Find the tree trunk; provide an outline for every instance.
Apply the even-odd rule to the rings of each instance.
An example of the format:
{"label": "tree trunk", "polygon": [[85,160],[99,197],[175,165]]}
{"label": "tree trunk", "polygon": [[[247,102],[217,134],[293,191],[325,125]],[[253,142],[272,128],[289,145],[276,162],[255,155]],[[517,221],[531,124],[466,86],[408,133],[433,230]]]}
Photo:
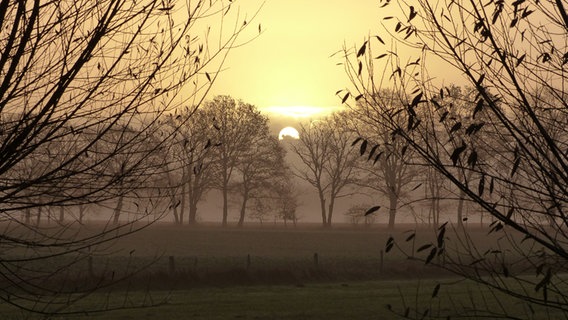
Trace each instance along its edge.
{"label": "tree trunk", "polygon": [[[464,191],[460,189],[458,207],[457,212],[458,228],[463,228],[463,210],[464,202],[466,195]],[[458,175],[461,181],[466,181],[470,179],[473,174],[472,171],[468,172],[467,176],[463,176],[462,172]]]}
{"label": "tree trunk", "polygon": [[85,212],[87,208],[87,206],[85,205],[80,205],[79,208],[79,223],[82,224],[83,224],[83,223]]}
{"label": "tree trunk", "polygon": [[182,183],[181,198],[181,206],[179,216],[179,224],[183,224],[184,217],[185,213],[185,205],[186,201],[185,197],[186,189],[186,183]]}
{"label": "tree trunk", "polygon": [[222,191],[223,195],[223,208],[222,225],[223,227],[227,226],[228,214],[228,188],[226,184],[225,184]]}
{"label": "tree trunk", "polygon": [[39,226],[40,224],[41,215],[42,211],[42,207],[38,207],[37,214],[36,225]]}
{"label": "tree trunk", "polygon": [[64,222],[64,207],[62,206],[60,206],[59,222],[62,222],[60,223]]}
{"label": "tree trunk", "polygon": [[462,229],[463,227],[463,212],[465,193],[462,191],[460,191],[458,203],[457,214],[457,220],[458,228]]}
{"label": "tree trunk", "polygon": [[[429,215],[428,224],[429,226],[433,226],[433,228],[437,229],[438,223],[437,219],[436,218],[436,213],[435,209],[436,205],[436,201],[434,197],[432,197],[431,202],[431,206],[429,209]],[[431,217],[431,221],[430,219]]]}
{"label": "tree trunk", "polygon": [[171,202],[172,212],[174,216],[174,224],[180,224],[179,218],[177,210],[177,204],[176,200],[175,195],[176,194],[172,193],[171,198]]}
{"label": "tree trunk", "polygon": [[24,215],[25,223],[29,225],[31,222],[31,210],[32,209],[29,208],[25,209]]}
{"label": "tree trunk", "polygon": [[328,206],[327,219],[327,227],[331,227],[332,223],[332,219],[334,207],[334,198],[331,198],[330,201],[329,208]]}
{"label": "tree trunk", "polygon": [[440,200],[441,202],[439,195],[438,196],[436,199],[435,208],[435,215],[436,213],[438,223],[440,223],[440,215],[441,211],[440,206]]}
{"label": "tree trunk", "polygon": [[432,216],[433,226],[436,230],[439,227],[440,223],[440,201],[439,197],[435,194],[432,195],[431,206],[430,210]]}
{"label": "tree trunk", "polygon": [[434,202],[433,203],[433,211],[436,223],[435,226],[437,229],[440,224],[440,189],[436,179],[434,184],[433,182],[434,189],[433,187],[432,193]]}
{"label": "tree trunk", "polygon": [[322,218],[322,223],[323,227],[326,227],[327,225],[326,206],[325,205],[325,196],[324,198],[323,192],[319,191],[320,205],[321,212]]}
{"label": "tree trunk", "polygon": [[199,176],[195,176],[194,178],[188,180],[188,195],[187,200],[189,204],[188,224],[197,224],[197,206],[203,191],[201,186],[199,186]]}
{"label": "tree trunk", "polygon": [[190,199],[188,219],[188,224],[196,224],[197,220],[196,221],[197,213],[197,201],[194,201],[194,199]]}
{"label": "tree trunk", "polygon": [[124,196],[119,196],[116,207],[115,207],[113,215],[114,217],[113,222],[115,225],[119,223],[119,219],[121,212],[123,204],[123,200]]}
{"label": "tree trunk", "polygon": [[391,192],[389,195],[389,200],[390,204],[389,211],[389,216],[388,229],[392,230],[393,229],[394,229],[397,210],[398,197],[395,193]]}
{"label": "tree trunk", "polygon": [[246,211],[246,207],[248,200],[248,191],[245,191],[243,195],[243,200],[241,206],[240,214],[238,224],[239,227],[242,227],[244,224],[245,217]]}

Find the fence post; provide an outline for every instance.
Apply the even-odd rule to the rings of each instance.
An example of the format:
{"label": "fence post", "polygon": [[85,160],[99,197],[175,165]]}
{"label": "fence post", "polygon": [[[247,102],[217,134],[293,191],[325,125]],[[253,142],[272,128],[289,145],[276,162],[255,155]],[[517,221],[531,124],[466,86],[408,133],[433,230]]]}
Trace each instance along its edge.
{"label": "fence post", "polygon": [[169,256],[169,273],[172,277],[175,273],[175,261],[174,256]]}

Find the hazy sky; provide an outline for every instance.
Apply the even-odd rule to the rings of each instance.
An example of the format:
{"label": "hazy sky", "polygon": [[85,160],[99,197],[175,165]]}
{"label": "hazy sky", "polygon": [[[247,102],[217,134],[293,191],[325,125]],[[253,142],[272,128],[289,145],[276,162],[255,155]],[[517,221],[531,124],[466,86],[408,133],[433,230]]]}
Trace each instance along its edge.
{"label": "hazy sky", "polygon": [[[340,106],[340,101],[335,95],[336,91],[347,86],[347,80],[342,67],[335,65],[342,60],[340,56],[329,57],[342,48],[345,42],[348,46],[360,45],[366,36],[379,26],[379,15],[378,2],[374,0],[266,0],[256,21],[254,30],[258,30],[257,25],[261,22],[263,33],[256,40],[231,52],[224,71],[213,89],[213,94],[228,94],[254,104],[262,110],[276,106],[288,108],[302,106],[330,109]],[[240,0],[241,11],[253,12],[264,2],[256,0]]]}

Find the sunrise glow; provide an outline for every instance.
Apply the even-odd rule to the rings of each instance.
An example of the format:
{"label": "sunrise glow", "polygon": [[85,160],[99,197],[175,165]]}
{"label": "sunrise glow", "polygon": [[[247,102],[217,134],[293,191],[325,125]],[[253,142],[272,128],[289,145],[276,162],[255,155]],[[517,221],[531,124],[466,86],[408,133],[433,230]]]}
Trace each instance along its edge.
{"label": "sunrise glow", "polygon": [[265,107],[265,111],[272,114],[277,115],[296,118],[307,118],[322,117],[330,114],[341,109],[338,107],[327,107],[305,106],[271,106],[266,108]]}

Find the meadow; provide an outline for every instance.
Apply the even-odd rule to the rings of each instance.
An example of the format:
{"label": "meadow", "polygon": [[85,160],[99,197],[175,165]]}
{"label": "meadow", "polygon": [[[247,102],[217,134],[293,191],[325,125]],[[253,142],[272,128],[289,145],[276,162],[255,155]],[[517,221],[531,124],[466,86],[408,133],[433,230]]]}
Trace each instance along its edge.
{"label": "meadow", "polygon": [[[347,226],[340,226],[330,229],[324,229],[317,226],[295,227],[264,227],[222,228],[215,226],[188,227],[158,224],[112,243],[112,254],[94,257],[95,274],[105,271],[97,269],[97,265],[108,269],[109,265],[115,266],[128,265],[133,268],[147,264],[146,274],[174,275],[176,286],[180,289],[187,285],[193,287],[197,285],[272,284],[330,280],[369,280],[432,276],[440,276],[440,270],[426,267],[421,263],[410,261],[404,256],[394,250],[387,254],[384,249],[389,236],[404,235],[411,227],[402,227],[394,231],[388,231],[383,228],[354,228]],[[431,230],[422,230],[415,239],[417,243],[435,240],[435,233]],[[185,277],[185,281],[176,281]]]}
{"label": "meadow", "polygon": [[[410,260],[396,251],[384,253],[385,243],[391,235],[403,242],[412,228],[405,225],[392,232],[379,227],[357,228],[343,226],[327,229],[311,226],[298,228],[270,227],[222,228],[214,226],[191,227],[157,224],[108,244],[108,249],[74,266],[73,276],[84,279],[105,277],[111,274],[127,274],[137,270],[142,271],[120,282],[117,286],[90,295],[69,311],[80,311],[87,306],[108,307],[133,307],[102,314],[75,314],[57,319],[151,319],[157,318],[180,319],[397,319],[396,315],[386,308],[390,304],[393,310],[404,313],[407,307],[415,307],[422,312],[426,309],[438,312],[463,308],[472,303],[484,303],[498,307],[494,294],[471,283],[461,281],[449,274],[418,261]],[[0,308],[3,319],[24,319],[26,315],[3,304]],[[416,243],[435,241],[435,231],[426,228],[417,232]],[[472,234],[489,247],[496,239],[487,235],[487,229],[472,229]],[[96,232],[100,226],[92,225],[84,232]],[[433,289],[441,283],[439,293],[433,298]],[[515,307],[521,314],[526,314],[526,309]]]}

